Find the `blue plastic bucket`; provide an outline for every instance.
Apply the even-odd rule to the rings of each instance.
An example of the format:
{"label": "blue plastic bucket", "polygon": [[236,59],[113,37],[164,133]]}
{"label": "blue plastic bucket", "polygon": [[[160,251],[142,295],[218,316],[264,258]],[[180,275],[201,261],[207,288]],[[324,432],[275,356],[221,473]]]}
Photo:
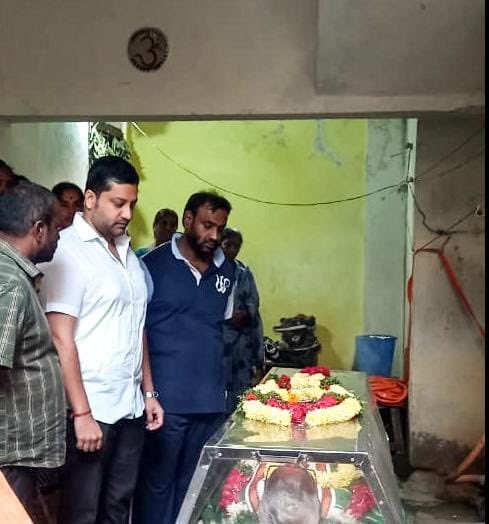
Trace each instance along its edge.
{"label": "blue plastic bucket", "polygon": [[365,372],[370,375],[391,376],[391,371],[395,347],[396,337],[388,335],[360,335],[355,337],[355,354],[353,366],[353,370]]}

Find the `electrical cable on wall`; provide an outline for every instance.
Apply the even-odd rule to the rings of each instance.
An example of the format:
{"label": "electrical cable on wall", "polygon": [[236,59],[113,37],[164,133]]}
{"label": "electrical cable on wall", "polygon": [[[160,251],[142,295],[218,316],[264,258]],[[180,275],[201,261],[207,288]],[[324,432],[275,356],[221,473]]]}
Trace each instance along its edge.
{"label": "electrical cable on wall", "polygon": [[416,176],[417,180],[423,179],[425,175],[430,172],[441,164],[450,157],[457,152],[468,143],[477,136],[485,129],[485,125],[483,125],[474,132],[468,135],[460,144],[450,151],[445,155],[436,161],[428,168],[424,171],[420,173]]}
{"label": "electrical cable on wall", "polygon": [[[461,168],[474,159],[479,157],[483,154],[484,149],[469,157],[463,162],[447,170],[436,174],[432,177],[425,176],[481,133],[485,126],[483,126],[463,140],[460,144],[438,160],[414,179],[408,176],[402,182],[381,187],[375,190],[362,194],[329,201],[307,202],[280,202],[261,199],[242,194],[213,183],[174,159],[158,146],[153,144],[152,145],[157,151],[169,161],[185,172],[207,185],[225,193],[250,201],[258,203],[277,206],[298,207],[310,207],[330,205],[349,202],[366,198],[379,193],[390,190],[399,190],[407,186],[411,192],[416,207],[418,211],[423,217],[423,225],[431,232],[438,234],[446,234],[446,230],[432,228],[426,224],[426,214],[421,210],[410,185],[412,182],[417,183],[422,180],[438,178]],[[407,142],[406,149],[408,154],[407,165],[407,171],[408,175],[410,166],[413,144]],[[132,126],[145,138],[151,138],[140,127],[136,122],[131,122]],[[394,157],[398,156],[402,153],[390,156]]]}
{"label": "electrical cable on wall", "polygon": [[[464,222],[469,218],[473,216],[481,216],[478,212],[479,208],[477,207],[474,209],[472,209],[458,219],[444,231],[450,236],[455,228],[460,225]],[[423,249],[427,247],[440,238],[442,235],[437,234],[436,236],[431,239],[418,249]]]}
{"label": "electrical cable on wall", "polygon": [[[399,189],[407,184],[405,181],[399,183],[388,185],[366,193],[340,199],[327,201],[303,203],[297,202],[279,202],[260,199],[239,193],[228,189],[213,183],[181,164],[166,153],[158,146],[153,145],[154,148],[168,160],[181,169],[199,180],[210,186],[223,192],[240,198],[258,203],[278,206],[301,207],[309,207],[330,205],[358,200],[389,190]],[[134,122],[130,122],[140,134],[146,138],[150,137]]]}
{"label": "electrical cable on wall", "polygon": [[416,177],[416,183],[423,182],[427,180],[433,180],[444,176],[460,169],[465,166],[472,161],[482,156],[485,151],[485,147],[472,155],[468,157],[462,162],[446,170],[431,176],[426,176],[428,170]]}

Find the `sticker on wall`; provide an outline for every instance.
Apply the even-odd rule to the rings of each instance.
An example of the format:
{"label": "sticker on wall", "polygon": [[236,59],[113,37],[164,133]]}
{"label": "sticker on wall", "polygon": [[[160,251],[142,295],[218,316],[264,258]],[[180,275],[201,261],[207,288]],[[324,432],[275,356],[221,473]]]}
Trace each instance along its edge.
{"label": "sticker on wall", "polygon": [[164,33],[157,28],[151,27],[146,27],[138,30],[133,33],[129,40],[127,52],[130,60],[133,65],[140,70],[145,72],[154,71],[160,68],[162,64],[166,61],[168,54],[168,41]]}

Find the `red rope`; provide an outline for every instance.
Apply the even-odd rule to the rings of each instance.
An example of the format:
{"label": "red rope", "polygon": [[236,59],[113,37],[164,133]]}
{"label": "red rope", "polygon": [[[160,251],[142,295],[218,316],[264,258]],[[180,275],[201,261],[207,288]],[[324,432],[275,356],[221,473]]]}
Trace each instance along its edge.
{"label": "red rope", "polygon": [[[443,269],[447,276],[452,287],[457,295],[460,299],[464,307],[476,326],[481,336],[485,339],[485,329],[478,320],[455,273],[454,269],[445,255],[443,249],[429,248],[423,248],[415,251],[414,256],[421,252],[437,254]],[[414,276],[414,257],[413,259],[413,266],[411,275],[407,282],[406,292],[409,308],[407,343],[404,360],[404,377],[407,382],[409,378],[409,359],[411,347],[412,333],[412,312]]]}

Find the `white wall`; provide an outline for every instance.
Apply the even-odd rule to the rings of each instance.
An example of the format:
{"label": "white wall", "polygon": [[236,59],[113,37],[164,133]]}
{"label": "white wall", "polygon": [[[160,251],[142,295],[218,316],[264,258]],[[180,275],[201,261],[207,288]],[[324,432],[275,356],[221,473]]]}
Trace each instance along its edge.
{"label": "white wall", "polygon": [[44,185],[50,189],[57,183],[61,181],[71,181],[84,189],[88,167],[88,122],[66,122],[64,123],[41,123],[37,124],[19,123],[0,123],[0,157],[13,167],[15,171],[38,183]]}
{"label": "white wall", "polygon": [[[428,253],[418,253],[414,262],[413,322],[409,394],[410,446],[411,461],[414,466],[446,471],[458,463],[466,451],[476,443],[484,431],[484,368],[485,356],[484,341],[453,290],[436,255]],[[484,118],[461,119],[449,118],[433,120],[420,119],[418,126],[416,195],[420,207],[426,214],[428,225],[435,229],[445,229],[481,204],[484,210]],[[483,325],[485,316],[484,303],[485,274],[484,265],[484,218],[472,215],[455,229],[462,232],[454,234],[444,250],[479,320]],[[415,226],[415,247],[419,248],[436,235],[427,231],[417,212]],[[429,247],[440,247],[444,239],[432,243]]]}
{"label": "white wall", "polygon": [[[464,2],[457,0],[426,0],[408,9],[405,0],[355,3],[357,10],[346,10],[344,0],[147,0],[143,4],[127,0],[88,0],[77,2],[12,0],[0,2],[0,118],[55,118],[93,120],[95,115],[107,120],[126,120],[130,117],[168,119],[179,116],[193,119],[197,116],[318,115],[412,114],[420,112],[480,110],[484,103],[483,74],[483,0]],[[169,38],[169,54],[166,63],[156,72],[141,72],[129,63],[126,51],[129,38],[134,31],[147,25],[159,27]],[[438,19],[444,23],[435,25],[434,41],[425,34]],[[439,91],[440,83],[453,85],[453,89]],[[400,20],[403,38],[397,39]],[[345,90],[337,89],[345,81]]]}

